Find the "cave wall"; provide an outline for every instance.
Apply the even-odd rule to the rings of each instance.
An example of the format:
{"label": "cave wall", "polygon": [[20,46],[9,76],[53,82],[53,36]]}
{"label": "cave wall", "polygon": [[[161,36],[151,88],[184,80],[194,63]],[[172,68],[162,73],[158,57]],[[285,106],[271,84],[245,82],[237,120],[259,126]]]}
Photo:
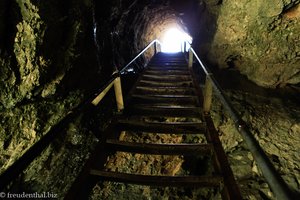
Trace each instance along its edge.
{"label": "cave wall", "polygon": [[[73,108],[81,102],[83,98],[96,91],[109,77],[115,69],[120,69],[144,47],[155,38],[160,39],[168,26],[177,25],[189,32],[194,38],[193,46],[209,64],[216,64],[221,68],[236,69],[257,84],[267,87],[276,87],[299,83],[299,46],[297,45],[299,28],[299,1],[278,0],[271,6],[260,1],[216,0],[161,1],[149,0],[145,1],[127,0],[100,1],[84,0],[69,0],[65,1],[53,0],[42,1],[34,0],[1,0],[0,5],[0,115],[1,119],[0,134],[0,173],[6,169],[37,141],[55,124]],[[23,190],[44,191],[48,188],[63,195],[83,165],[93,145],[97,140],[91,131],[81,125],[84,115],[80,117],[70,124],[57,140],[46,149],[43,153],[26,171],[20,181]],[[109,118],[103,110],[98,110],[100,119]],[[152,48],[143,59],[148,60],[154,52]],[[60,180],[56,178],[63,174]]]}
{"label": "cave wall", "polygon": [[[159,18],[169,18],[171,22],[178,20],[172,10],[165,7],[159,9],[159,2],[153,5],[151,1],[140,2],[134,1],[95,1],[90,0],[80,1],[64,1],[54,0],[48,1],[26,0],[8,0],[0,2],[1,17],[0,36],[5,39],[0,41],[1,82],[0,107],[1,122],[0,131],[0,139],[1,173],[9,167],[33,145],[46,134],[48,130],[65,116],[68,112],[79,104],[83,99],[96,91],[108,79],[115,68],[121,68],[149,42],[157,37],[156,33],[160,33],[165,25],[157,32],[153,32],[154,25],[149,25],[157,12],[161,12],[156,18],[156,23],[159,23]],[[17,191],[34,191],[41,192],[50,190],[63,196],[87,159],[90,151],[97,140],[93,133],[84,126],[90,124],[92,120],[85,121],[85,116],[80,116],[61,132],[59,137],[28,167],[12,187]],[[109,113],[105,112],[112,109],[114,101],[106,101],[106,110],[97,110],[100,125],[97,130],[101,130],[105,125],[104,121],[109,119]],[[154,53],[152,48],[150,53],[147,59]]]}
{"label": "cave wall", "polygon": [[218,6],[218,15],[216,25],[216,32],[208,55],[210,62],[216,64],[221,68],[229,68],[238,70],[242,74],[246,75],[250,80],[261,86],[274,88],[281,87],[291,84],[298,84],[300,81],[300,57],[299,40],[300,22],[299,24],[300,11],[299,0],[274,0],[271,4],[258,0],[254,1],[240,0],[224,0]]}
{"label": "cave wall", "polygon": [[100,82],[102,76],[97,73],[99,68],[96,57],[96,50],[93,39],[92,19],[92,1],[52,1],[19,0],[13,1],[7,0],[0,3],[0,18],[1,22],[0,33],[1,38],[0,47],[0,79],[0,114],[1,118],[0,139],[1,173],[7,168],[34,144],[55,124],[72,109],[79,104],[83,97],[93,90],[92,83]]}
{"label": "cave wall", "polygon": [[[249,129],[263,149],[270,160],[283,179],[293,191],[300,191],[300,164],[300,159],[299,155],[300,141],[299,135],[300,131],[300,126],[299,119],[300,109],[296,102],[281,98],[277,95],[267,94],[255,94],[244,91],[230,90],[226,90],[226,94],[242,118],[246,123]],[[218,129],[221,142],[227,154],[232,169],[240,188],[243,198],[248,199],[276,199],[263,176],[261,171],[245,143],[235,127],[234,123],[218,99],[214,96],[211,114],[215,125]]]}

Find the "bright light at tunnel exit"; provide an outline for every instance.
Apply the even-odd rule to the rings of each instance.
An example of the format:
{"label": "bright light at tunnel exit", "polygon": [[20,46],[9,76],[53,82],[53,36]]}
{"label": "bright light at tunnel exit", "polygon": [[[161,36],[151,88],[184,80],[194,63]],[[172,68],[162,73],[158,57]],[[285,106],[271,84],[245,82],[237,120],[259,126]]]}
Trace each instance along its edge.
{"label": "bright light at tunnel exit", "polygon": [[[192,43],[192,37],[188,35],[188,34],[176,28],[172,28],[167,31],[166,32],[162,40],[162,44],[161,48],[162,52],[171,53],[186,51],[188,51],[189,48],[191,43]],[[187,43],[185,50],[184,47],[184,42],[187,41],[190,43]]]}

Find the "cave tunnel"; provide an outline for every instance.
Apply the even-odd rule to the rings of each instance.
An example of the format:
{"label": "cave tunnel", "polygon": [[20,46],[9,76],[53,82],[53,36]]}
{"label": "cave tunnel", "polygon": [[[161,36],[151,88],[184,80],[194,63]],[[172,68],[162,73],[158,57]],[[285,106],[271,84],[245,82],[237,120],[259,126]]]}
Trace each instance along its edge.
{"label": "cave tunnel", "polygon": [[[300,38],[300,0],[273,0],[272,5],[262,0],[253,1],[243,0],[100,0],[49,0],[45,1],[33,0],[0,0],[0,160],[0,198],[23,198],[23,194],[32,199],[49,198],[65,199],[78,179],[83,174],[95,149],[99,147],[106,133],[116,116],[120,115],[116,106],[115,94],[112,88],[96,107],[90,103],[103,90],[114,83],[111,78],[120,75],[123,95],[125,100],[147,66],[166,62],[167,71],[175,73],[168,76],[168,90],[158,89],[166,97],[170,89],[177,84],[174,74],[184,81],[188,72],[179,72],[179,66],[172,67],[173,60],[191,66],[196,78],[199,91],[206,88],[205,76],[196,58],[189,63],[189,48],[193,49],[222,89],[222,92],[230,102],[264,151],[267,157],[278,172],[293,194],[300,190]],[[276,199],[253,155],[235,126],[236,121],[231,119],[224,106],[216,97],[218,92],[212,93],[213,97],[210,114],[236,182],[243,199]],[[173,176],[179,174],[187,175],[194,173],[201,176],[205,172],[215,173],[207,163],[214,162],[206,156],[185,157],[177,156],[150,156],[144,157],[139,154],[126,154],[117,152],[117,156],[110,156],[105,166],[110,170],[132,170],[143,174],[154,173]],[[216,190],[187,188],[144,186],[111,182],[92,182],[86,198],[93,199],[221,199],[221,194]],[[130,136],[122,132],[119,137],[138,142],[176,143],[185,141],[200,143],[208,140],[198,135],[159,134],[153,133],[147,135],[140,133]],[[150,43],[155,40],[161,41],[161,45],[152,46],[134,61],[123,74],[122,69]],[[150,78],[157,79],[167,73],[159,74],[153,70],[146,75],[148,83]],[[167,118],[166,123],[183,123],[183,119],[179,117]],[[196,118],[190,118],[187,123],[200,123]],[[158,116],[155,123],[161,123],[163,118]],[[147,87],[146,85],[137,87],[137,91]]]}

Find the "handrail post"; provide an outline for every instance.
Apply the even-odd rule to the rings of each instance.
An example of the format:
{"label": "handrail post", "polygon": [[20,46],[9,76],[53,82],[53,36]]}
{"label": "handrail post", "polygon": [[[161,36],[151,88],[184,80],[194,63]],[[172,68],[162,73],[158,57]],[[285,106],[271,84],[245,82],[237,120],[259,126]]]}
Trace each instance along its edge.
{"label": "handrail post", "polygon": [[118,112],[121,112],[124,108],[124,104],[122,92],[121,81],[120,76],[118,76],[114,81],[114,88],[116,100]]}
{"label": "handrail post", "polygon": [[159,44],[157,41],[155,47],[156,45],[156,53],[160,52],[161,50],[160,42]]}
{"label": "handrail post", "polygon": [[154,55],[157,54],[157,41],[155,41],[154,44]]}
{"label": "handrail post", "polygon": [[95,106],[97,106],[100,102],[105,96],[108,92],[114,83],[114,81],[112,82],[110,82],[109,85],[107,85],[103,91],[99,94],[97,95],[99,96],[95,97],[91,103]]}
{"label": "handrail post", "polygon": [[209,113],[211,108],[212,102],[212,96],[213,88],[211,78],[212,74],[210,73],[206,75],[206,77],[204,89],[204,94],[203,109],[204,113]]}
{"label": "handrail post", "polygon": [[189,63],[188,61],[188,67],[191,68],[192,68],[193,64],[193,55],[192,48],[190,48],[189,51],[189,61],[188,59]]}
{"label": "handrail post", "polygon": [[181,50],[182,54],[184,51],[183,50],[183,46],[184,46],[183,42],[181,42]]}
{"label": "handrail post", "polygon": [[183,51],[184,55],[186,52],[186,47],[187,45],[185,40],[184,42],[184,46],[183,49],[184,47]]}

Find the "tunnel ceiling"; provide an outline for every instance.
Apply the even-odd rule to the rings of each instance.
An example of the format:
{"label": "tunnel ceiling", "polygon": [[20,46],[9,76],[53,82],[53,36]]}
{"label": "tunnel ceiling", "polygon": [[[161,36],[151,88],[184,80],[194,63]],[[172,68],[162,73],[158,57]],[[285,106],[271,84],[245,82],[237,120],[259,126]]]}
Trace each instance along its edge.
{"label": "tunnel ceiling", "polygon": [[[96,2],[95,10],[97,18],[97,22],[99,25],[99,32],[101,32],[101,25],[104,17],[106,22],[111,28],[111,33],[113,42],[114,55],[118,58],[132,57],[137,52],[143,48],[150,42],[155,39],[162,39],[163,34],[169,27],[176,26],[188,32],[187,25],[180,16],[183,12],[177,12],[172,5],[169,1],[118,1],[113,1],[111,7],[110,6],[111,11],[104,14],[102,10],[107,4],[103,2]],[[101,34],[98,34],[98,38],[101,38]],[[119,67],[123,63],[118,63]],[[117,62],[121,62],[117,58]]]}
{"label": "tunnel ceiling", "polygon": [[[299,84],[299,32],[299,0],[275,0],[273,5],[266,4],[259,0],[250,2],[246,0],[190,0],[186,1],[154,0],[139,1],[133,0],[95,1],[89,0],[81,1],[77,0],[60,2],[56,0],[44,2],[32,0],[2,0],[0,6],[4,8],[0,13],[1,18],[0,33],[4,39],[0,41],[2,70],[1,78],[7,82],[1,82],[0,102],[5,107],[12,107],[19,102],[37,97],[47,98],[55,95],[57,88],[67,91],[78,88],[85,89],[90,88],[102,76],[109,76],[115,68],[120,68],[153,39],[160,38],[165,29],[173,23],[177,24],[187,31],[194,39],[193,46],[207,64],[239,71],[249,79],[261,86],[273,88]],[[81,66],[88,62],[89,70],[84,70]],[[97,43],[95,46],[93,34],[96,29]],[[83,73],[87,76],[78,76]],[[86,81],[88,76],[90,84]]]}
{"label": "tunnel ceiling", "polygon": [[133,46],[125,43],[119,44],[123,50],[119,52],[114,52],[120,57],[125,53],[134,53],[143,47],[152,40],[160,37],[162,33],[170,24],[174,22],[178,24],[188,31],[194,38],[194,47],[208,64],[216,65],[220,68],[225,68],[237,70],[252,81],[261,86],[274,88],[289,85],[294,85],[300,83],[299,64],[299,45],[297,45],[299,28],[299,0],[276,0],[273,5],[268,5],[261,1],[255,1],[249,2],[245,0],[239,1],[220,0],[156,1],[113,1],[110,16],[114,22],[113,26],[116,44],[125,37],[128,42],[133,44],[134,49],[128,47]]}

